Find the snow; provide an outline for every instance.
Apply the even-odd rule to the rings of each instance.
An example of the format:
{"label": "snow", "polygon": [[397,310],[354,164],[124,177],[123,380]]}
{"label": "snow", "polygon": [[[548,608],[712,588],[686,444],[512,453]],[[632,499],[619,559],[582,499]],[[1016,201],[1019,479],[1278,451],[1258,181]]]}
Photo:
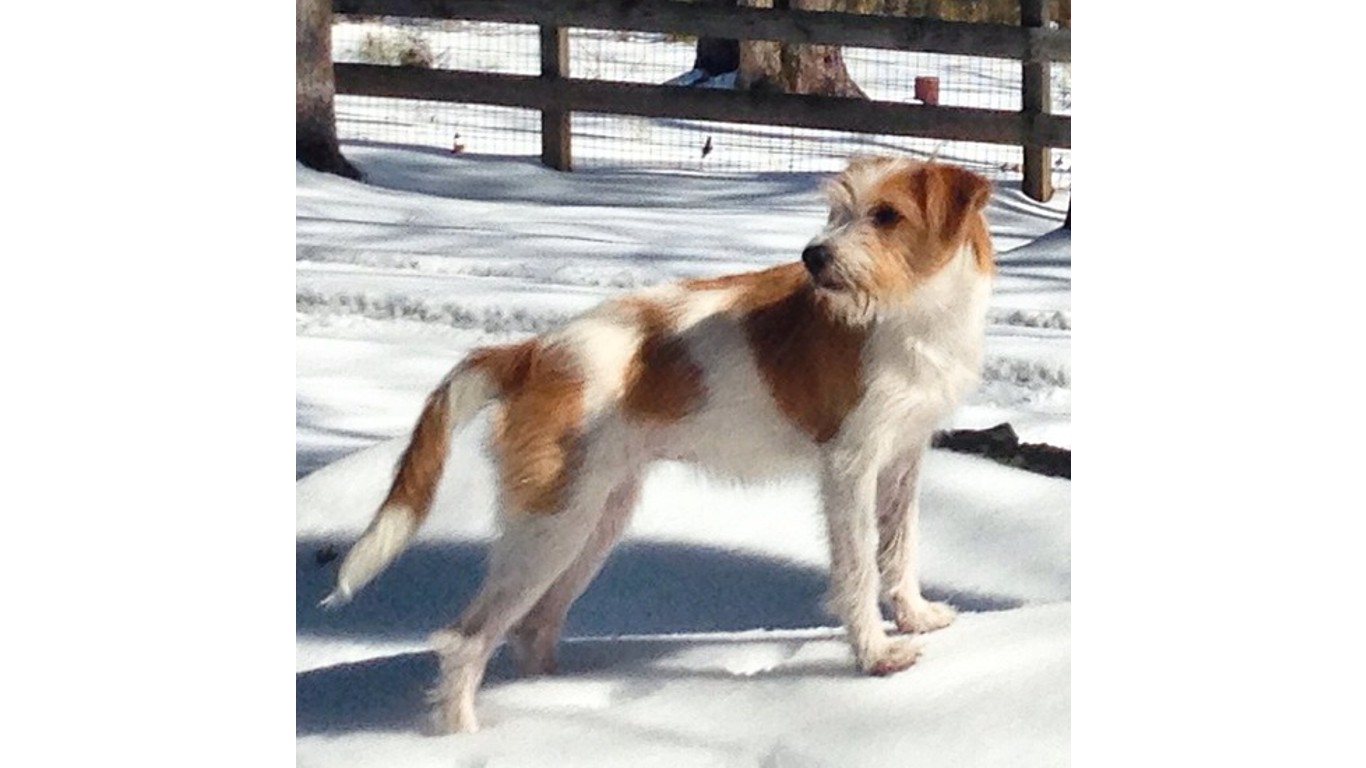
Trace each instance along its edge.
{"label": "snow", "polygon": [[422,707],[420,687],[436,670],[428,654],[400,654],[300,675],[299,765],[756,765],[1065,765],[1068,739],[1068,608],[1063,603],[1013,611],[967,615],[937,638],[936,651],[899,678],[869,679],[850,674],[845,643],[825,630],[578,641],[563,648],[564,676],[515,682],[504,664],[491,669],[481,707],[491,725],[478,734],[433,738],[408,734],[410,716]]}
{"label": "snow", "polygon": [[[426,726],[424,692],[436,675],[424,637],[453,618],[478,585],[486,542],[494,532],[492,471],[483,448],[487,416],[457,435],[432,515],[412,547],[342,610],[324,611],[315,604],[331,587],[336,560],[373,515],[425,393],[469,348],[537,333],[613,294],[668,280],[751,269],[792,258],[824,219],[819,174],[756,174],[730,179],[606,169],[560,175],[523,159],[459,156],[415,148],[352,144],[345,151],[368,176],[364,184],[297,168],[297,366],[296,727],[299,765],[881,765],[1056,765],[1068,762],[1070,691],[1070,483],[936,450],[926,462],[923,496],[923,566],[927,595],[952,602],[962,613],[953,626],[924,638],[925,653],[911,671],[882,680],[857,675],[837,624],[821,607],[828,557],[812,481],[803,477],[750,489],[710,481],[677,464],[661,464],[649,476],[632,529],[568,619],[559,676],[519,680],[505,656],[496,657],[479,700],[483,731],[470,736],[433,737]],[[1056,229],[1066,208],[1065,194],[1042,206],[1002,183],[987,209],[1000,260],[983,386],[951,420],[960,427],[1010,420],[1025,440],[1070,444],[1070,240]]]}
{"label": "snow", "polygon": [[[519,680],[505,656],[496,656],[478,701],[482,732],[440,739],[427,734],[423,694],[437,670],[424,638],[454,618],[478,585],[487,540],[495,533],[492,471],[485,453],[486,415],[457,435],[431,517],[411,548],[342,610],[324,611],[316,603],[332,586],[336,560],[372,517],[425,394],[470,348],[540,333],[613,295],[666,281],[756,269],[794,258],[826,219],[819,183],[853,152],[913,150],[968,164],[1001,180],[987,212],[999,257],[982,384],[946,426],[983,427],[1009,420],[1023,440],[1071,446],[1071,235],[1059,231],[1069,192],[1041,205],[1020,193],[1000,148],[683,121],[575,115],[576,173],[556,174],[534,162],[538,121],[526,111],[340,97],[337,108],[346,154],[367,175],[364,184],[296,168],[296,728],[299,765],[1047,765],[1068,763],[1070,692],[1070,483],[944,452],[931,452],[923,474],[922,559],[926,594],[960,609],[956,624],[924,638],[925,653],[910,671],[882,680],[857,675],[839,627],[821,607],[829,558],[812,481],[804,477],[747,489],[708,480],[679,465],[661,464],[650,475],[625,541],[568,617],[559,676]],[[915,75],[939,75],[944,104],[1018,109],[1019,65],[846,48],[851,73],[874,98],[906,101]],[[573,76],[682,85],[693,45],[657,36],[572,30]],[[538,50],[534,26],[402,23],[403,33],[426,39],[440,67],[535,74]],[[381,29],[372,22],[343,21],[333,36],[338,60],[357,60],[360,39]],[[794,158],[776,166],[756,148],[783,141]],[[1070,67],[1053,73],[1070,110]],[[407,145],[383,144],[397,124]],[[704,135],[715,151],[699,157]]]}

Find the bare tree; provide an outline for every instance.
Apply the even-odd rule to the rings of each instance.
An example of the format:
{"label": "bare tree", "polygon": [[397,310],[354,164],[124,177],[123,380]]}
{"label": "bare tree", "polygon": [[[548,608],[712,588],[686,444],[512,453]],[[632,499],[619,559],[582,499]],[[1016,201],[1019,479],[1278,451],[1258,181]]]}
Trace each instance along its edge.
{"label": "bare tree", "polygon": [[335,85],[331,51],[331,0],[297,0],[296,73],[296,159],[310,168],[356,179],[360,178],[360,172],[341,155],[335,127],[334,99]]}
{"label": "bare tree", "polygon": [[[737,71],[736,87],[743,90],[753,90],[866,98],[865,94],[848,74],[839,46],[795,44],[753,40],[739,41],[731,39],[703,37],[698,40],[694,68],[715,75],[730,71]],[[695,0],[703,5],[769,7],[775,5],[805,10],[850,10],[860,2],[866,4],[870,0]]]}
{"label": "bare tree", "polygon": [[[863,98],[868,97],[849,75],[839,46],[786,43],[771,41],[743,41],[739,47],[739,65],[736,88],[747,90],[769,90],[787,93]],[[788,8],[811,11],[852,10],[859,0],[788,0]],[[743,5],[771,6],[775,0],[738,0]]]}

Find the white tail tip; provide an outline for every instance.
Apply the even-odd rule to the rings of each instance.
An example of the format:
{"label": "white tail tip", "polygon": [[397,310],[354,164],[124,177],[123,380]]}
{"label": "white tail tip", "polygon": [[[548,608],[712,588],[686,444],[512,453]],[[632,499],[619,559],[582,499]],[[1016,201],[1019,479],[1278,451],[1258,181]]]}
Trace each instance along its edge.
{"label": "white tail tip", "polygon": [[399,504],[382,507],[369,527],[344,558],[338,572],[336,585],[333,591],[320,605],[327,608],[343,606],[364,586],[399,554],[417,530],[416,514],[411,510]]}
{"label": "white tail tip", "polygon": [[329,610],[340,608],[351,601],[352,595],[347,591],[337,588],[319,603],[319,607]]}

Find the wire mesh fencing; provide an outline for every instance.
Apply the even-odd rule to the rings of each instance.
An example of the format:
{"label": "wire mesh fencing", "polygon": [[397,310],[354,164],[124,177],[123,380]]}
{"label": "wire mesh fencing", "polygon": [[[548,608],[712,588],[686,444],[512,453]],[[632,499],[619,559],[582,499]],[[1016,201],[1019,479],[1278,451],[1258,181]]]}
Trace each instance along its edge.
{"label": "wire mesh fencing", "polygon": [[[836,170],[854,153],[902,153],[937,157],[972,167],[999,180],[1019,180],[1023,151],[1013,146],[789,127],[575,112],[571,118],[574,163],[577,168],[645,168],[708,174]],[[463,21],[338,16],[333,28],[333,54],[335,61],[526,75],[540,74],[539,28],[534,25]],[[503,156],[537,156],[540,152],[540,113],[529,109],[339,94],[336,98],[337,132],[342,141],[369,141],[439,148],[455,153]],[[939,105],[1014,111],[1021,109],[1022,63],[1004,59],[847,47],[842,53],[849,76],[873,100],[917,104],[917,79],[933,79]],[[693,68],[697,41],[686,36],[572,28],[569,32],[569,77],[616,82],[681,85],[700,78]],[[1053,112],[1070,115],[1070,64],[1054,63],[1051,68]],[[1053,150],[1053,184],[1061,189],[1070,187],[1070,150]],[[731,87],[734,78],[719,77],[693,87]]]}

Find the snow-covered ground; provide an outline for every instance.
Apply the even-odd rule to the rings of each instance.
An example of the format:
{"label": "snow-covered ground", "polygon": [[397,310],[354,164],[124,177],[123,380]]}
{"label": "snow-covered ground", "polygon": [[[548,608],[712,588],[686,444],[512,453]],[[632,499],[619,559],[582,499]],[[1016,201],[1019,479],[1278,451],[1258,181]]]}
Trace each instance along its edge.
{"label": "snow-covered ground", "polygon": [[[723,178],[608,169],[559,175],[528,160],[470,157],[423,149],[352,143],[345,151],[368,176],[364,184],[297,169],[297,469],[297,750],[300,765],[1060,765],[1068,762],[1070,690],[1070,484],[959,455],[933,451],[924,474],[924,569],[928,592],[963,611],[954,626],[926,637],[923,659],[908,672],[882,680],[856,675],[836,622],[821,610],[827,555],[812,483],[801,478],[747,491],[710,482],[676,465],[663,465],[651,476],[628,538],[571,614],[559,677],[520,681],[500,656],[479,699],[484,730],[474,736],[424,736],[424,693],[436,670],[423,638],[453,618],[478,583],[485,542],[492,531],[491,469],[481,449],[487,423],[481,419],[454,440],[455,456],[427,526],[411,549],[342,611],[318,610],[337,564],[325,561],[359,534],[385,490],[392,467],[426,391],[473,346],[524,337],[621,291],[685,276],[721,274],[791,260],[824,220],[817,174],[760,174]],[[1058,232],[1067,196],[1040,205],[1002,184],[987,211],[1000,256],[983,385],[951,422],[962,427],[1011,421],[1025,440],[1070,445],[1070,239]]]}

